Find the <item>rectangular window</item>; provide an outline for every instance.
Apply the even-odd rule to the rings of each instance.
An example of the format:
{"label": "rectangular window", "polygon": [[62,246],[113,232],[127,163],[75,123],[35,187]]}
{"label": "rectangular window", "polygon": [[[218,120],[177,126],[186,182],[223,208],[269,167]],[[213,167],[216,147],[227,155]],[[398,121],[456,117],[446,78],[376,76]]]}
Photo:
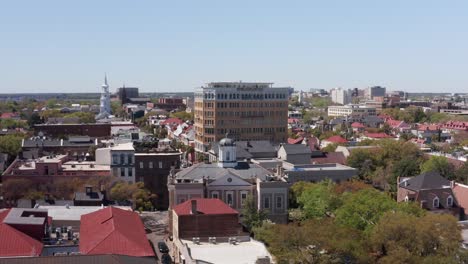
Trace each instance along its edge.
{"label": "rectangular window", "polygon": [[163,162],[161,160],[159,163],[159,168],[163,168]]}
{"label": "rectangular window", "polygon": [[114,164],[118,164],[118,155],[114,154],[112,156],[112,163]]}
{"label": "rectangular window", "polygon": [[264,197],[264,207],[265,209],[269,209],[270,207],[270,198],[268,197]]}
{"label": "rectangular window", "polygon": [[121,177],[125,177],[126,173],[126,171],[125,173],[126,168],[120,168],[120,175]]}
{"label": "rectangular window", "polygon": [[282,208],[283,206],[282,198],[281,196],[277,196],[276,199],[276,208]]}
{"label": "rectangular window", "polygon": [[124,154],[120,154],[120,164],[125,164],[125,155]]}
{"label": "rectangular window", "polygon": [[144,167],[144,162],[139,162],[140,166],[140,169],[143,169]]}
{"label": "rectangular window", "polygon": [[219,199],[219,193],[217,191],[213,191],[211,195],[211,198],[218,199]]}
{"label": "rectangular window", "polygon": [[241,192],[241,205],[243,206],[245,203],[245,201],[247,198],[248,193],[246,192]]}
{"label": "rectangular window", "polygon": [[153,162],[151,161],[147,164],[149,164],[149,168],[152,169],[153,167]]}
{"label": "rectangular window", "polygon": [[128,168],[128,177],[133,177],[133,169],[132,168]]}
{"label": "rectangular window", "polygon": [[233,193],[231,192],[227,192],[226,197],[226,202],[229,206],[233,206]]}

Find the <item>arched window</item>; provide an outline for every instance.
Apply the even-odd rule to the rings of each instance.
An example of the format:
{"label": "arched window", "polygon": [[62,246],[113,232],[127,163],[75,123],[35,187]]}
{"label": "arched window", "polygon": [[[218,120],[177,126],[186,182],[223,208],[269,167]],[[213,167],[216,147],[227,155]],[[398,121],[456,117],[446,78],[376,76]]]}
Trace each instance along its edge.
{"label": "arched window", "polygon": [[447,207],[452,207],[453,205],[453,197],[451,196],[450,195],[447,199]]}
{"label": "arched window", "polygon": [[436,196],[433,200],[433,206],[434,208],[438,208],[439,206],[439,200]]}

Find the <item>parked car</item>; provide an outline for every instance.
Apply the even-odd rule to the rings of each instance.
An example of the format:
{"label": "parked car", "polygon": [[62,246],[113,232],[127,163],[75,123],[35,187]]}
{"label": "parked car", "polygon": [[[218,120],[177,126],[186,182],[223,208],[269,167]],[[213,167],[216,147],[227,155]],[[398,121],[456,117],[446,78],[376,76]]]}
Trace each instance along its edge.
{"label": "parked car", "polygon": [[169,251],[169,249],[165,242],[161,241],[159,242],[158,243],[158,248],[161,253],[168,253]]}
{"label": "parked car", "polygon": [[164,264],[170,264],[172,263],[172,259],[171,259],[170,255],[166,254],[163,254],[161,258],[161,263]]}

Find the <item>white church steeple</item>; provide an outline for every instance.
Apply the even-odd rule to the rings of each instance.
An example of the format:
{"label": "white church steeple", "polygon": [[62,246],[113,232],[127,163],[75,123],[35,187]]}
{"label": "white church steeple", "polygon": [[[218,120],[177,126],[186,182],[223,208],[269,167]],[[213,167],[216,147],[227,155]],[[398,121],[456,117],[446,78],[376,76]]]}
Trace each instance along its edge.
{"label": "white church steeple", "polygon": [[109,87],[107,79],[107,75],[105,73],[104,84],[100,87],[102,87],[102,91],[100,99],[100,111],[98,115],[97,114],[96,119],[103,119],[107,118],[111,115],[110,98]]}

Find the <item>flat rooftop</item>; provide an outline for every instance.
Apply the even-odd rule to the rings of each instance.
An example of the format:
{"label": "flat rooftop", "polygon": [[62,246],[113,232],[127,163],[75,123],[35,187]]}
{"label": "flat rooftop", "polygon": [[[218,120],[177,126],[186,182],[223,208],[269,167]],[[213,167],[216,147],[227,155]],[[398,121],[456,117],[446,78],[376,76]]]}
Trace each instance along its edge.
{"label": "flat rooftop", "polygon": [[[48,216],[52,217],[52,221],[68,220],[75,221],[80,221],[81,215],[91,213],[99,210],[106,207],[98,206],[47,206],[39,205],[39,209],[48,211]],[[117,208],[130,211],[132,210],[131,207],[123,206],[114,206]]]}
{"label": "flat rooftop", "polygon": [[236,245],[225,243],[216,243],[218,244],[204,243],[196,244],[189,240],[181,240],[183,244],[186,244],[190,250],[192,259],[197,260],[203,263],[212,263],[235,264],[255,264],[258,257],[263,258],[267,256],[271,259],[273,259],[263,243],[255,240],[251,240],[247,242],[241,242]]}
{"label": "flat rooftop", "polygon": [[351,167],[336,163],[316,164],[312,164],[296,165],[286,162],[283,163],[283,168],[287,171],[323,171],[350,170],[355,170],[357,169]]}

